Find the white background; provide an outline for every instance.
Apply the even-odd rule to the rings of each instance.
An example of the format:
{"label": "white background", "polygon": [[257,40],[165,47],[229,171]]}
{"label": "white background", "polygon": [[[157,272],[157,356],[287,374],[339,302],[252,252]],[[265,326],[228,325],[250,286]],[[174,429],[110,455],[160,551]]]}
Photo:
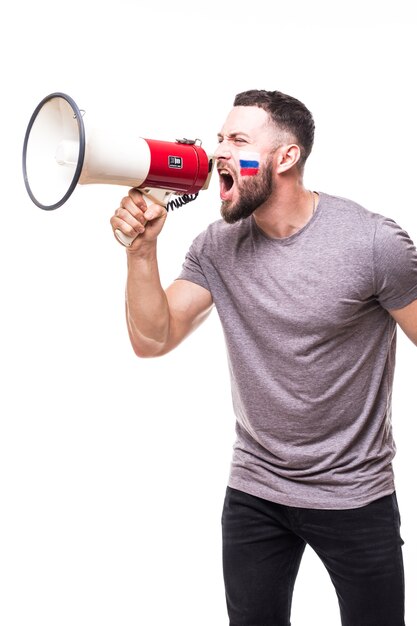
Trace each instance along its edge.
{"label": "white background", "polygon": [[[43,97],[56,90],[70,94],[93,122],[114,128],[124,125],[139,136],[173,141],[178,137],[199,137],[208,152],[215,148],[215,138],[237,92],[251,88],[278,89],[302,99],[314,114],[318,135],[306,173],[306,186],[352,198],[368,208],[393,217],[417,240],[416,165],[416,25],[411,2],[305,0],[290,3],[277,0],[196,2],[191,0],[142,2],[123,0],[13,2],[3,11],[1,23],[1,270],[0,575],[0,623],[5,626],[167,626],[225,626],[227,622],[222,583],[220,517],[230,460],[234,426],[222,334],[215,312],[200,330],[172,354],[160,360],[138,360],[130,349],[124,322],[125,251],[112,238],[109,219],[126,189],[107,186],[78,186],[67,205],[53,212],[40,211],[27,197],[21,174],[22,141],[31,113]],[[400,332],[394,404],[394,429],[398,450],[395,467],[402,518],[407,582],[407,625],[417,624],[417,558],[415,492],[416,350]],[[170,214],[160,242],[161,273],[165,285],[176,277],[191,239],[218,216],[218,180],[196,202]],[[334,626],[339,624],[338,607],[327,573],[312,552],[307,551],[297,580],[292,620],[294,626]]]}

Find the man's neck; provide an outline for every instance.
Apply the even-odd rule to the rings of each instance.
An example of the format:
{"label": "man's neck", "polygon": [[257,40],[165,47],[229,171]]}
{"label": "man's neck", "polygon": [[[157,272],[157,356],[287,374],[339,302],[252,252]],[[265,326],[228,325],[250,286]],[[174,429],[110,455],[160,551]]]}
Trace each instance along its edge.
{"label": "man's neck", "polygon": [[266,235],[272,238],[286,238],[296,233],[308,223],[314,213],[318,200],[318,194],[306,189],[301,185],[298,187],[292,187],[288,190],[282,189],[277,193],[273,194],[270,199],[255,211],[253,215],[257,225]]}

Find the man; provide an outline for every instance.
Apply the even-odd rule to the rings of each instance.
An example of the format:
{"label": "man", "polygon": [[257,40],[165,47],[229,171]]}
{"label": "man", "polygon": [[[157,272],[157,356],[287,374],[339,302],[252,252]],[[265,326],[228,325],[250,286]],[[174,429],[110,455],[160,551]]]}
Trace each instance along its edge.
{"label": "man", "polygon": [[404,586],[399,515],[392,470],[395,449],[391,428],[391,400],[397,323],[417,346],[417,252],[408,235],[391,220],[370,212],[351,201],[304,188],[303,169],[313,144],[314,122],[308,109],[299,101],[282,93],[252,90],[238,95],[219,135],[216,158],[219,175],[222,219],[212,224],[192,243],[179,278],[164,291],[158,276],[156,242],[167,215],[163,208],[153,205],[147,208],[139,192],[132,189],[111,219],[112,227],[137,238],[127,251],[128,267],[126,299],[128,328],[134,351],[141,357],[155,357],[171,351],[206,318],[215,303],[224,330],[230,368],[237,436],[222,518],[225,588],[231,626],[289,626],[292,592],[304,548],[308,543],[324,562],[337,592],[343,626],[404,626]]}

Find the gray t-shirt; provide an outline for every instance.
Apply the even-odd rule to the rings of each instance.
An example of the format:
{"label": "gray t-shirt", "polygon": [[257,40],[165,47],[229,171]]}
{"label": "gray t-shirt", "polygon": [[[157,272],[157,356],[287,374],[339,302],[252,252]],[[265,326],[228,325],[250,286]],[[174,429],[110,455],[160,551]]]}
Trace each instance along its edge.
{"label": "gray t-shirt", "polygon": [[229,486],[283,505],[314,508],[342,509],[359,507],[394,491],[392,462],[395,452],[391,421],[391,400],[395,358],[396,324],[386,309],[402,308],[417,298],[417,252],[408,235],[392,220],[371,212],[351,201],[321,193],[318,208],[306,226],[290,237],[281,239],[268,238],[258,227],[252,217],[230,226],[220,219],[195,239],[187,255],[180,278],[196,283],[210,291],[223,326],[228,355],[237,435],[231,467]]}

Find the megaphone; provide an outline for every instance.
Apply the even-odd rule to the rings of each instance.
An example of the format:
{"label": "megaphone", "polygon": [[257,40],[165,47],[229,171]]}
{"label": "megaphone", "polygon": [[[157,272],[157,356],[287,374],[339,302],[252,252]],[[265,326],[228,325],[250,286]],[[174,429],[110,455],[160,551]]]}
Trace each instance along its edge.
{"label": "megaphone", "polygon": [[[156,202],[168,208],[170,204],[180,205],[195,198],[200,190],[207,189],[210,182],[214,159],[204,151],[199,140],[180,139],[173,142],[148,139],[131,135],[127,136],[110,130],[87,129],[84,123],[84,111],[78,107],[74,100],[65,93],[55,92],[45,97],[36,107],[30,119],[25,135],[23,149],[23,176],[26,189],[33,203],[43,210],[53,210],[63,205],[69,198],[78,184],[104,184],[121,185],[138,188],[143,194],[148,203]],[[117,230],[116,235],[123,245],[130,246],[133,240]],[[173,194],[179,197],[176,201],[168,201]]]}

